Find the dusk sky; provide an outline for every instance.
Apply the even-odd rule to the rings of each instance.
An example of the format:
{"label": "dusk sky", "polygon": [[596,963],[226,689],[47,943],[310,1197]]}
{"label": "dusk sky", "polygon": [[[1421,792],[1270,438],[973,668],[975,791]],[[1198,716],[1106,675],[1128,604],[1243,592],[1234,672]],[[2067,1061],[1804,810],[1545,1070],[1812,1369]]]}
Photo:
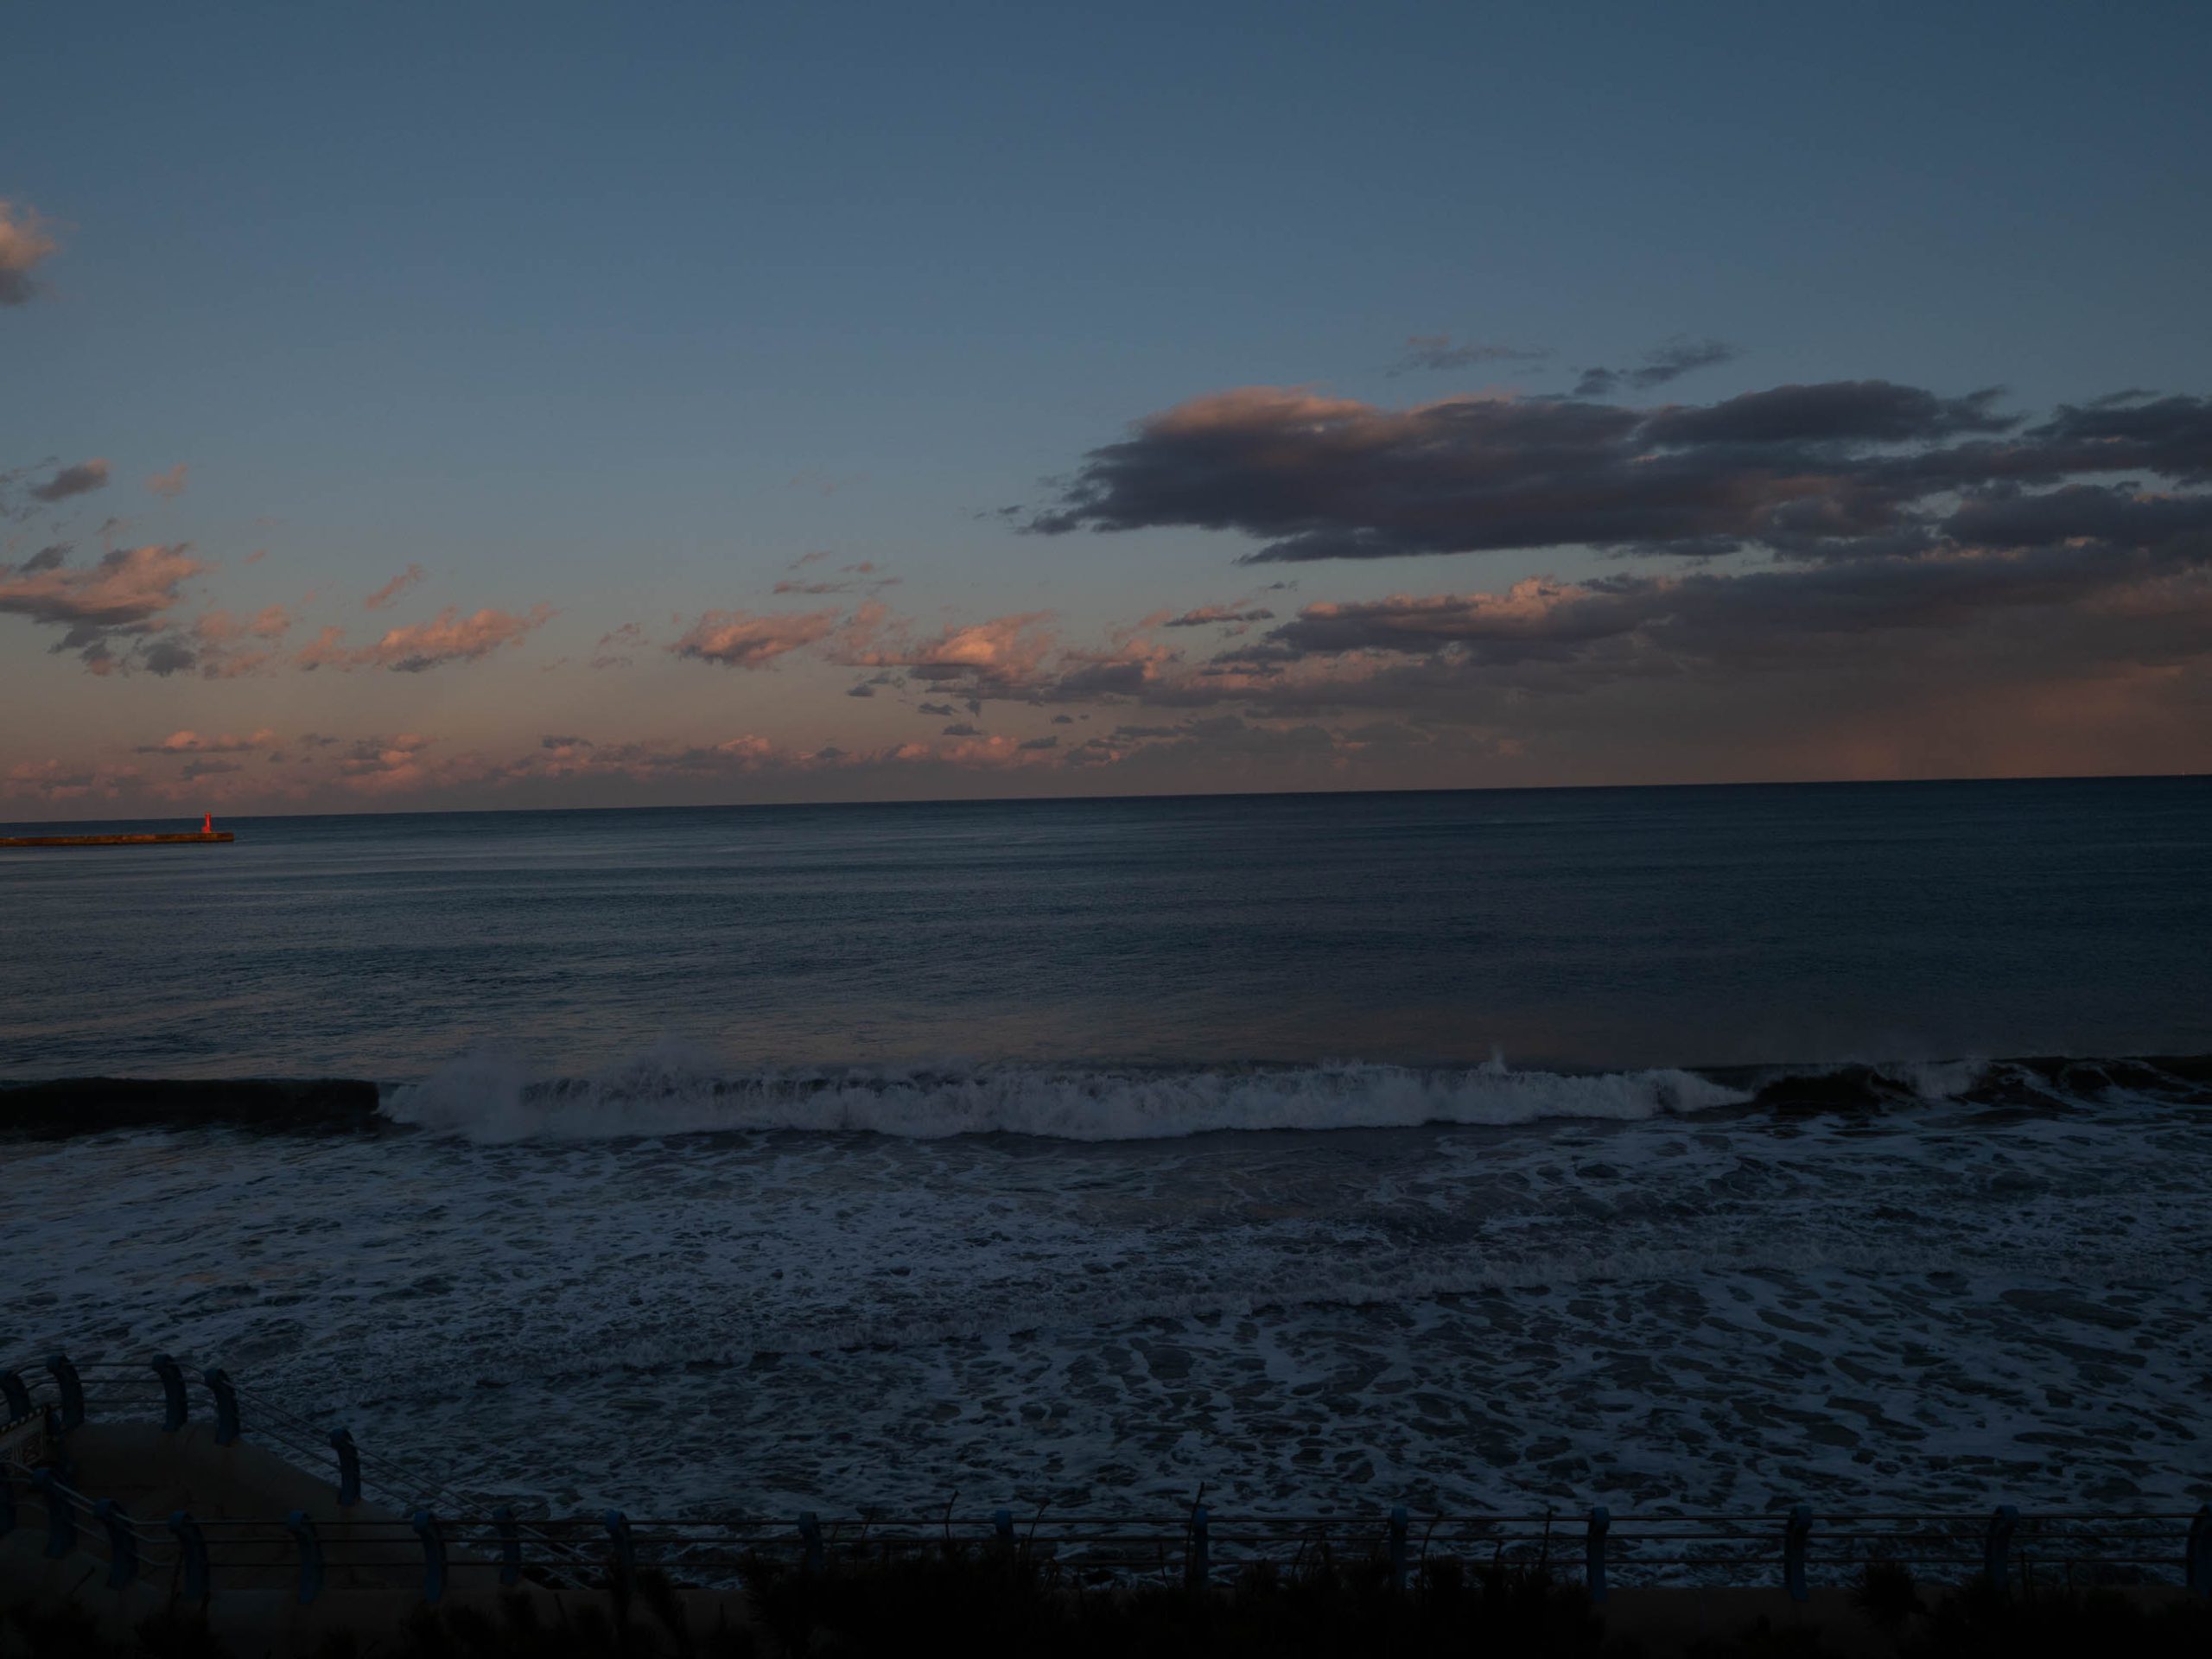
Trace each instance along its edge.
{"label": "dusk sky", "polygon": [[1606,8],[1276,4],[1261,6],[32,7],[10,16],[0,176],[0,817],[44,819],[191,814],[1166,791],[2198,772],[2212,764],[2212,16],[2198,4]]}

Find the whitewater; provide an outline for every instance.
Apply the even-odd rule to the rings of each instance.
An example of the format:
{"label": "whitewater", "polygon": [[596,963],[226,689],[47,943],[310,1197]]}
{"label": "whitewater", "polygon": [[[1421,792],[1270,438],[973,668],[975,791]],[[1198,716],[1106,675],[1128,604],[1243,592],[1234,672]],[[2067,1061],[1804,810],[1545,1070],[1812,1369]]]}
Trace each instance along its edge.
{"label": "whitewater", "polygon": [[2212,1105],[2206,1066],[2064,1062],[1767,1069],[1721,1082],[1686,1071],[1587,1075],[1363,1065],[1238,1070],[703,1071],[697,1053],[665,1046],[588,1078],[542,1078],[480,1055],[387,1094],[372,1127],[267,1134],[206,1123],[10,1143],[0,1250],[42,1271],[6,1315],[10,1351],[133,1357],[165,1350],[224,1363],[287,1408],[487,1497],[537,1509],[772,1515],[940,1507],[952,1494],[1019,1506],[1178,1502],[1203,1482],[1222,1505],[1264,1512],[1611,1504],[1696,1512],[1776,1503],[2101,1506],[2202,1501]]}

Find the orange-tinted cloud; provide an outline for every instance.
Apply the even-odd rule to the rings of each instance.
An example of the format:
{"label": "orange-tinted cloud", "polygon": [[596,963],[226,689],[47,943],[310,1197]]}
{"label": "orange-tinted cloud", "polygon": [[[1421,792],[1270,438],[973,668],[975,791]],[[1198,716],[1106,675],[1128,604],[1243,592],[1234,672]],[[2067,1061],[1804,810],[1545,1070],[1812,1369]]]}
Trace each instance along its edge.
{"label": "orange-tinted cloud", "polygon": [[188,487],[188,464],[180,462],[165,471],[153,475],[145,480],[145,487],[149,493],[164,499],[175,499],[184,493]]}
{"label": "orange-tinted cloud", "polygon": [[402,572],[363,600],[364,609],[373,610],[379,609],[406,591],[427,579],[428,572],[419,563],[410,563]]}
{"label": "orange-tinted cloud", "polygon": [[702,614],[669,649],[677,656],[716,664],[722,666],[754,669],[825,638],[838,625],[838,612],[831,610],[798,613],[760,614],[734,610],[710,610]]}
{"label": "orange-tinted cloud", "polygon": [[34,210],[0,199],[0,306],[19,306],[27,303],[41,290],[41,284],[34,280],[33,272],[57,251],[58,245],[48,226]]}
{"label": "orange-tinted cloud", "polygon": [[542,602],[521,616],[486,607],[464,619],[454,607],[447,607],[429,622],[391,630],[372,644],[359,647],[346,647],[341,629],[326,626],[315,641],[295,655],[293,661],[300,669],[373,667],[399,672],[420,672],[447,664],[479,659],[505,646],[513,645],[550,620],[555,612]]}

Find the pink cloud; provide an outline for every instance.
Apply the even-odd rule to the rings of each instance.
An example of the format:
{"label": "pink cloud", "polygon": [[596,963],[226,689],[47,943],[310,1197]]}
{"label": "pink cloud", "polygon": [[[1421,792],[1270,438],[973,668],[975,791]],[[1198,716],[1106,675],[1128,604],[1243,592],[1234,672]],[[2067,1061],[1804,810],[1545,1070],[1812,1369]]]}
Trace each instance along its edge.
{"label": "pink cloud", "polygon": [[0,199],[0,306],[19,306],[29,302],[42,288],[31,275],[39,265],[56,251],[58,244],[45,223],[34,210]]}
{"label": "pink cloud", "polygon": [[188,487],[188,464],[181,462],[165,471],[151,476],[145,480],[145,487],[149,493],[164,499],[175,499],[183,494]]}
{"label": "pink cloud", "polygon": [[301,669],[374,667],[398,672],[419,672],[447,664],[480,658],[505,646],[515,645],[556,614],[550,607],[540,602],[522,616],[487,608],[463,619],[455,607],[447,607],[429,622],[390,630],[372,645],[353,648],[344,646],[342,630],[328,626],[292,659]]}
{"label": "pink cloud", "polygon": [[406,569],[363,601],[364,608],[373,611],[381,608],[406,591],[425,580],[429,573],[419,563],[410,563]]}
{"label": "pink cloud", "polygon": [[728,666],[753,669],[822,639],[838,625],[838,613],[834,610],[775,615],[749,613],[742,611],[710,610],[705,613],[669,648],[675,655]]}
{"label": "pink cloud", "polygon": [[139,753],[168,755],[198,755],[241,753],[279,747],[282,741],[274,729],[262,728],[243,738],[226,734],[217,737],[203,737],[190,729],[180,730],[154,744],[138,746],[135,751]]}

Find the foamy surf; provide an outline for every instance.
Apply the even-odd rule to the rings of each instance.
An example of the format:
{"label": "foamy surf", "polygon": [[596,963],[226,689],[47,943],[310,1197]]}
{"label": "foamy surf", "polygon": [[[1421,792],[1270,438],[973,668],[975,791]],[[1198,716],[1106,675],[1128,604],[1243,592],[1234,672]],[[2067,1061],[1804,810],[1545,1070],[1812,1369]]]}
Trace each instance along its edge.
{"label": "foamy surf", "polygon": [[540,1079],[512,1058],[474,1054],[391,1095],[383,1109],[392,1122],[476,1141],[569,1140],[734,1131],[868,1133],[922,1140],[993,1133],[1090,1142],[1170,1139],[1211,1133],[1399,1128],[1433,1124],[1508,1126],[1554,1118],[1632,1122],[1742,1103],[1751,1096],[1681,1069],[1581,1074],[1515,1071],[1499,1058],[1474,1068],[1429,1069],[1361,1062],[1280,1068],[1128,1069],[993,1065],[927,1068],[766,1069],[730,1075],[690,1051],[664,1049],[590,1079]]}

